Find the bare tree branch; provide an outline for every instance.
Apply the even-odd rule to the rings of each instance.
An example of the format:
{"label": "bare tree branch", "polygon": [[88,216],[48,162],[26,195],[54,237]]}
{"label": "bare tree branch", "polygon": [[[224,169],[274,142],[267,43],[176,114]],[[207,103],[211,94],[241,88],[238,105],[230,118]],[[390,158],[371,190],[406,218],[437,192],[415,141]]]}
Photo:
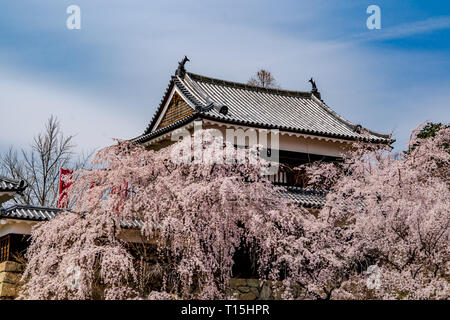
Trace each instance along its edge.
{"label": "bare tree branch", "polygon": [[280,87],[273,76],[270,71],[264,69],[260,69],[247,83],[247,84],[260,87],[269,88],[280,88]]}
{"label": "bare tree branch", "polygon": [[60,123],[56,117],[51,116],[48,120],[43,131],[36,135],[33,139],[30,150],[23,150],[19,153],[11,147],[7,153],[0,159],[0,172],[5,175],[14,179],[25,180],[28,186],[24,192],[16,197],[13,201],[28,204],[53,207],[57,205],[59,190],[59,176],[61,167],[69,167],[74,170],[86,167],[94,152],[83,154],[77,158],[75,158],[74,150],[73,135],[65,136],[62,131]]}

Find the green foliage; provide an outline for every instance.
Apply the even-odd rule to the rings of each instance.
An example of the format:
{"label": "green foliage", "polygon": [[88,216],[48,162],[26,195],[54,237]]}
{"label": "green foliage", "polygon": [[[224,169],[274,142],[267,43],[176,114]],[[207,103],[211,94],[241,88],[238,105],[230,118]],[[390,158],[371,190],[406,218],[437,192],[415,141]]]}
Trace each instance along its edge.
{"label": "green foliage", "polygon": [[[416,139],[414,143],[409,146],[409,151],[408,149],[407,154],[413,151],[421,142],[420,140],[428,139],[430,138],[434,138],[439,131],[445,128],[449,128],[450,124],[436,123],[431,122],[427,122],[420,130],[416,135]],[[448,141],[446,141],[442,143],[441,147],[445,150],[450,153],[450,145]]]}
{"label": "green foliage", "polygon": [[431,137],[435,137],[437,132],[444,127],[447,128],[449,127],[449,124],[448,124],[444,126],[442,123],[438,123],[428,122],[420,131],[417,135],[417,138],[422,139],[430,138]]}

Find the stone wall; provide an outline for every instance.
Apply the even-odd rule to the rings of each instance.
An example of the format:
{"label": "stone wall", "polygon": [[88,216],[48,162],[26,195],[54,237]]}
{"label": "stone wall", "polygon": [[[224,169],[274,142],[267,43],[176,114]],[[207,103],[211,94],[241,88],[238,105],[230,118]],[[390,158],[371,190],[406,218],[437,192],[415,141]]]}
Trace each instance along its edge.
{"label": "stone wall", "polygon": [[0,299],[13,299],[17,296],[19,283],[22,275],[23,269],[23,265],[16,262],[7,261],[0,263]]}
{"label": "stone wall", "polygon": [[[234,278],[229,281],[229,288],[227,294],[238,300],[282,300],[282,292],[276,289],[280,287],[280,284],[277,285],[270,281],[261,281],[257,279],[248,279]],[[301,299],[301,290],[299,287],[292,290],[293,298],[296,299]]]}
{"label": "stone wall", "polygon": [[[281,300],[281,291],[277,290],[276,291],[277,285],[270,281],[261,281],[257,279],[252,279],[232,278],[229,283],[229,289],[227,290],[227,294],[238,300]],[[14,299],[17,295],[21,277],[23,270],[23,265],[16,262],[7,261],[0,263],[0,300],[5,299]],[[293,290],[293,298],[297,299],[301,298],[301,290],[298,288]]]}

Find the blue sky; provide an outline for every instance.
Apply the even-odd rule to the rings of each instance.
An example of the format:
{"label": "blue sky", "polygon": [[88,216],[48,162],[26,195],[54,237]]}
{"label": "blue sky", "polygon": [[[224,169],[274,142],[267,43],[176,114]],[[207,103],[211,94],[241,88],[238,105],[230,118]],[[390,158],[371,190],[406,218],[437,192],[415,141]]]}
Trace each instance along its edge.
{"label": "blue sky", "polygon": [[[308,79],[314,77],[326,103],[345,118],[379,132],[394,133],[396,150],[404,149],[411,130],[424,120],[450,122],[450,4],[445,1],[319,1],[144,1],[92,0],[50,1],[0,0],[0,153],[9,146],[26,147],[51,114],[58,116],[66,133],[75,134],[79,150],[89,150],[111,144],[111,138],[130,138],[142,133],[157,107],[168,82],[180,59],[186,54],[192,60],[187,66],[188,71],[243,83],[260,68],[270,69],[283,89],[310,90]],[[66,8],[73,3],[81,8],[81,30],[67,30],[66,25]],[[381,30],[369,30],[366,26],[366,8],[373,3],[381,8]]]}

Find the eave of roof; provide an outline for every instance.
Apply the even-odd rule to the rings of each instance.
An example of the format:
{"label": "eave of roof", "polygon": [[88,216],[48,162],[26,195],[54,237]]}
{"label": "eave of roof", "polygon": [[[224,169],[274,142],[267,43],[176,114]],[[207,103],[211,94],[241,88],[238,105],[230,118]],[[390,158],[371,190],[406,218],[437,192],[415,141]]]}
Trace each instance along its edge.
{"label": "eave of roof", "polygon": [[282,197],[292,200],[293,202],[306,208],[320,209],[325,205],[327,193],[323,191],[311,190],[307,190],[303,188],[291,186],[283,186],[279,192]]}
{"label": "eave of roof", "polygon": [[[16,204],[6,208],[0,208],[0,219],[4,219],[23,220],[37,222],[48,221],[56,217],[59,213],[64,210],[57,208],[37,206],[21,204]],[[134,220],[125,220],[121,222],[121,227],[126,229],[135,228],[141,228],[143,225],[142,221]]]}
{"label": "eave of roof", "polygon": [[[240,125],[265,129],[277,129],[283,131],[303,134],[310,135],[314,135],[339,139],[350,141],[355,141],[355,139],[349,136],[336,134],[332,134],[325,132],[291,128],[293,127],[279,126],[249,121],[241,121],[225,119],[209,114],[196,111],[192,114],[171,124],[157,130],[141,135],[130,140],[130,141],[138,143],[144,143],[154,138],[156,138],[164,134],[180,127],[196,119],[206,119],[219,122],[237,125]],[[370,142],[377,143],[392,144],[395,140],[393,139],[386,141],[382,139],[379,140],[371,139]],[[368,139],[363,139],[364,141],[368,141]]]}
{"label": "eave of roof", "polygon": [[8,178],[1,176],[0,177],[0,192],[21,192],[25,190],[27,186],[24,180],[17,180]]}
{"label": "eave of roof", "polygon": [[51,219],[55,217],[62,209],[55,208],[36,206],[19,204],[15,204],[7,208],[0,208],[0,218],[13,219],[23,220],[40,221],[46,221]]}
{"label": "eave of roof", "polygon": [[150,140],[170,131],[178,128],[200,117],[200,113],[196,112],[192,114],[171,124],[159,129],[139,136],[130,140],[131,142],[140,143],[144,143]]}
{"label": "eave of roof", "polygon": [[[242,120],[232,120],[224,119],[220,117],[214,115],[206,114],[199,114],[199,117],[203,118],[232,124],[249,126],[264,129],[276,129],[288,132],[299,133],[310,135],[315,135],[334,138],[340,139],[344,140],[355,141],[355,138],[347,135],[342,134],[338,134],[328,133],[324,131],[311,130],[305,129],[298,129],[291,127],[287,126],[266,124],[259,122],[250,121]],[[376,143],[383,143],[384,140],[371,139],[370,141]],[[364,141],[368,141],[368,139],[363,139]]]}

